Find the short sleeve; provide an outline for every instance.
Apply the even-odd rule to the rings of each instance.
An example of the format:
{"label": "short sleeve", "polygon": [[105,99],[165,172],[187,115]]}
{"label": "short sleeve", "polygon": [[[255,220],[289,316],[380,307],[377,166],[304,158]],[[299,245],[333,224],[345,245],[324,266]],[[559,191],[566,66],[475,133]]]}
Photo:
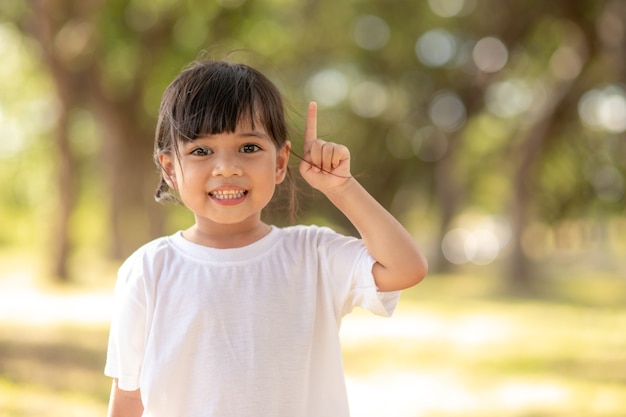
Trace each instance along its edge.
{"label": "short sleeve", "polygon": [[104,373],[108,376],[118,379],[119,389],[131,391],[139,388],[140,377],[144,351],[146,320],[146,292],[141,268],[134,264],[136,256],[128,259],[119,271],[115,288],[113,315],[110,330],[106,363]]}
{"label": "short sleeve", "polygon": [[356,307],[361,307],[377,315],[386,317],[391,316],[397,305],[400,295],[400,291],[390,292],[379,292],[375,283],[372,270],[376,261],[369,253],[362,240],[352,237],[340,235],[328,228],[320,228],[321,235],[319,249],[331,281],[335,290],[336,303],[339,307],[340,315],[343,316],[349,313]]}
{"label": "short sleeve", "polygon": [[355,264],[351,282],[352,284],[349,296],[344,306],[344,315],[349,313],[355,307],[360,307],[370,311],[374,314],[385,317],[390,317],[394,312],[399,300],[401,291],[385,292],[380,292],[377,288],[374,279],[372,270],[376,261],[367,251],[363,244],[363,249]]}

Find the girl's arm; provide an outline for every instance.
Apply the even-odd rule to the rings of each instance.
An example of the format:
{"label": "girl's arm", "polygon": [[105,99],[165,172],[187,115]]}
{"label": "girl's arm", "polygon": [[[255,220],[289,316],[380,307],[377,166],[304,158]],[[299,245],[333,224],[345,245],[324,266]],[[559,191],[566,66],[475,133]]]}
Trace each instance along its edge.
{"label": "girl's arm", "polygon": [[121,390],[118,386],[117,379],[114,379],[112,386],[108,412],[108,417],[141,417],[144,409],[142,404],[140,390],[130,391]]}
{"label": "girl's arm", "polygon": [[300,165],[300,171],[305,180],[313,187],[324,193],[335,206],[348,218],[358,231],[367,249],[377,262],[373,268],[373,275],[379,291],[391,291],[404,289],[419,283],[425,276],[428,268],[427,261],[406,229],[350,175],[350,152],[345,146],[317,139],[316,123],[317,109],[316,103],[310,103],[308,111],[304,142],[304,160]]}

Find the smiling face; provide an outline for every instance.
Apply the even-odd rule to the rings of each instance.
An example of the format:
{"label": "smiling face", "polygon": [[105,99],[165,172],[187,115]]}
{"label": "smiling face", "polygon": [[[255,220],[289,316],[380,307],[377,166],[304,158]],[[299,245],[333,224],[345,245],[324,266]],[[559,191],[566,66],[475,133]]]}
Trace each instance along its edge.
{"label": "smiling face", "polygon": [[183,141],[178,144],[178,155],[162,152],[159,157],[164,176],[169,186],[177,190],[181,200],[194,214],[198,230],[214,231],[223,226],[229,226],[241,231],[258,227],[261,221],[261,212],[270,201],[274,193],[276,185],[283,181],[286,175],[290,144],[287,142],[279,149],[260,123],[240,123],[234,131],[206,135],[191,141]]}
{"label": "smiling face", "polygon": [[[290,147],[281,94],[273,83],[257,70],[246,65],[217,61],[197,62],[179,74],[165,91],[161,102],[156,132],[154,156],[162,174],[162,181],[155,197],[160,201],[170,198],[169,188],[176,189],[180,200],[195,214],[196,224],[185,232],[185,237],[198,243],[223,247],[232,247],[254,241],[270,228],[260,221],[261,211],[271,200],[276,186],[285,178]],[[238,235],[243,236],[239,240],[230,238]]]}

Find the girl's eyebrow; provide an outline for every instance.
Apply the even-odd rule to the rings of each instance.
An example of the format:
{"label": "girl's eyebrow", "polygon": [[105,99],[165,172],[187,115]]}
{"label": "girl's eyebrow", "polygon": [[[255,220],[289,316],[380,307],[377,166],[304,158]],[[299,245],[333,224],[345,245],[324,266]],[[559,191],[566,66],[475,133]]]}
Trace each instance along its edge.
{"label": "girl's eyebrow", "polygon": [[[234,134],[238,137],[245,138],[258,138],[266,140],[271,140],[270,136],[262,131],[253,130],[247,131],[241,131]],[[200,136],[191,142],[195,142],[197,140],[211,140],[216,138],[217,134],[205,134]]]}
{"label": "girl's eyebrow", "polygon": [[262,132],[254,130],[255,131],[246,131],[238,133],[238,136],[243,137],[255,137],[263,139],[270,140],[270,137],[266,134]]}

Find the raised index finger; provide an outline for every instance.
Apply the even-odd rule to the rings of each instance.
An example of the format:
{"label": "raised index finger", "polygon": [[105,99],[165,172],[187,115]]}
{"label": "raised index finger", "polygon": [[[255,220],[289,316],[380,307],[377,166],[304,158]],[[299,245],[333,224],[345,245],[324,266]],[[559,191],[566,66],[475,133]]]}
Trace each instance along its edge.
{"label": "raised index finger", "polygon": [[317,138],[317,106],[316,102],[310,102],[308,108],[306,121],[304,135],[304,148],[305,152],[308,151],[311,145]]}

